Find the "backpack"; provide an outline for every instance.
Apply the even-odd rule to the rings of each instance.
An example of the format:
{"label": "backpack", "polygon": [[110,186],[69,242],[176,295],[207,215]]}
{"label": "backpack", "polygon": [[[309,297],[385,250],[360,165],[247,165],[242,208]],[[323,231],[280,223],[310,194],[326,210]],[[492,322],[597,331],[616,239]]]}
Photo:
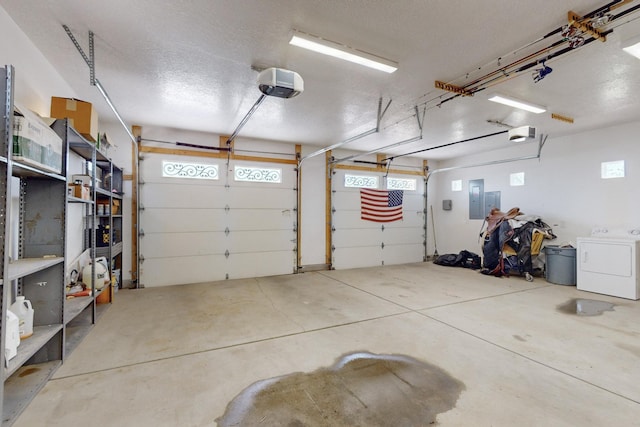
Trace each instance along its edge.
{"label": "backpack", "polygon": [[464,250],[457,254],[445,254],[440,256],[434,260],[435,264],[446,266],[455,266],[467,268],[477,269],[481,269],[481,260],[480,256],[472,252]]}
{"label": "backpack", "polygon": [[475,253],[465,250],[464,250],[459,253],[458,257],[460,258],[459,263],[461,267],[474,269],[474,270],[482,268],[481,261],[481,257]]}
{"label": "backpack", "polygon": [[458,254],[444,254],[436,258],[433,262],[438,265],[447,266],[457,266],[459,261],[458,260]]}

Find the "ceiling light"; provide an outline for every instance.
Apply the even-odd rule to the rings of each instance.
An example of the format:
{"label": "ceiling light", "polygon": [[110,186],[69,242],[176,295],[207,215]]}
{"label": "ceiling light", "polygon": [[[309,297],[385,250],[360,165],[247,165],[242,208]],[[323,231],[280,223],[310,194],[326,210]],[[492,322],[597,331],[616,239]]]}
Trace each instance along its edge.
{"label": "ceiling light", "polygon": [[622,42],[621,46],[624,51],[634,56],[640,60],[640,36],[636,36]]}
{"label": "ceiling light", "polygon": [[335,42],[323,39],[322,38],[295,30],[289,43],[293,45],[355,63],[389,73],[394,73],[397,69],[397,63],[357,49]]}
{"label": "ceiling light", "polygon": [[531,112],[538,114],[542,113],[546,111],[546,107],[520,100],[500,94],[494,94],[487,98],[491,101],[499,103]]}

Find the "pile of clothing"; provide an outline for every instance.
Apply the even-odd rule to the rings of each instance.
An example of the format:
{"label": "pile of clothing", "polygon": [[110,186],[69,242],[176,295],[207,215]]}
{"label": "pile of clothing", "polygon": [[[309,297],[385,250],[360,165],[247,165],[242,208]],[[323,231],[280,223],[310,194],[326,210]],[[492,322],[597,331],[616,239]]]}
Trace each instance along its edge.
{"label": "pile of clothing", "polygon": [[491,210],[485,221],[487,228],[480,233],[483,238],[483,268],[481,272],[488,275],[500,276],[515,273],[522,275],[529,281],[533,280],[534,271],[533,258],[539,254],[542,246],[543,240],[556,238],[551,229],[538,215],[525,215],[516,206],[505,213],[495,208]]}

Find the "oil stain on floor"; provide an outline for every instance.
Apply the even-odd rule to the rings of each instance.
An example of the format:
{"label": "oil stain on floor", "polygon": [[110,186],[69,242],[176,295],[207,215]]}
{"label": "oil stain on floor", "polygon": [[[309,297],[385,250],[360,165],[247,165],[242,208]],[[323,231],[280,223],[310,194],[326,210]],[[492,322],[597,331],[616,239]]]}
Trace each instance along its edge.
{"label": "oil stain on floor", "polygon": [[603,301],[587,299],[572,299],[567,302],[557,307],[558,311],[568,314],[574,314],[580,316],[597,316],[602,314],[606,311],[614,311],[614,304]]}
{"label": "oil stain on floor", "polygon": [[219,427],[242,426],[285,426],[292,427],[315,426],[427,426],[435,424],[437,415],[454,408],[465,385],[437,366],[402,355],[379,355],[366,352],[358,352],[342,356],[332,367],[319,369],[310,373],[297,373],[260,381],[251,385],[229,403],[223,416],[216,420]]}

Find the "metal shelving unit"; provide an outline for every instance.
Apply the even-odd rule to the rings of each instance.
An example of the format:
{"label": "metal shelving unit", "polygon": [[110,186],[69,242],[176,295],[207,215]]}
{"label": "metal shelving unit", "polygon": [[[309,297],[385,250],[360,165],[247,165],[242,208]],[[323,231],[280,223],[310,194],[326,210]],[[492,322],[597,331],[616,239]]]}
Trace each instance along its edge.
{"label": "metal shelving unit", "polygon": [[[34,334],[20,342],[17,356],[6,361],[4,351],[0,352],[0,363],[3,375],[3,385],[0,391],[2,405],[3,425],[11,425],[23,410],[44,385],[63,360],[64,334],[63,328],[66,233],[66,176],[40,170],[36,167],[13,161],[11,157],[12,146],[14,69],[8,66],[0,69],[0,79],[3,83],[0,101],[3,107],[2,120],[0,124],[0,194],[2,211],[0,229],[3,256],[2,273],[2,310],[0,323],[2,348],[6,346],[6,331],[4,325],[7,310],[17,295],[23,295],[32,302],[34,310]],[[17,220],[19,236],[18,259],[10,260],[10,231],[12,221],[11,196],[16,182],[19,182],[19,216],[13,223]],[[62,171],[67,167],[63,158]]]}
{"label": "metal shelving unit", "polygon": [[[96,226],[107,224],[122,235],[122,214],[97,216],[97,202],[108,202],[111,207],[114,200],[122,200],[122,170],[114,166],[110,160],[69,125],[67,120],[56,120],[51,128],[63,139],[62,172],[58,174],[40,170],[36,167],[12,160],[14,105],[13,101],[14,67],[0,68],[0,103],[2,110],[0,125],[0,253],[3,261],[0,267],[0,303],[2,310],[0,318],[0,344],[4,350],[8,335],[5,326],[7,310],[17,295],[23,295],[30,300],[34,309],[34,334],[20,342],[17,355],[10,360],[5,360],[5,351],[0,351],[0,369],[2,373],[2,386],[0,390],[0,410],[3,426],[11,425],[64,361],[69,353],[77,346],[110,304],[97,304],[99,297],[111,289],[105,285],[101,290],[93,289],[92,296],[65,299],[67,234],[66,225],[69,205],[80,205],[84,213],[84,225],[83,248],[91,250],[92,258],[107,256],[111,269],[121,267],[122,241],[111,240],[106,248],[96,248]],[[68,176],[69,156],[79,156],[85,164],[86,172],[91,172],[92,182],[91,199],[87,200],[68,195]],[[18,259],[10,259],[12,233],[18,225]],[[97,170],[111,175],[108,189],[99,187],[96,175]],[[12,199],[19,192],[19,218],[12,211]]]}
{"label": "metal shelving unit", "polygon": [[[71,156],[75,156],[84,164],[83,173],[90,176],[91,180],[90,200],[67,195],[67,203],[84,205],[84,227],[83,250],[89,249],[92,259],[102,256],[96,245],[97,236],[96,227],[101,221],[96,211],[98,198],[108,196],[108,192],[98,187],[97,164],[110,163],[109,159],[96,149],[96,145],[88,141],[81,135],[64,118],[55,121],[51,128],[62,138],[68,148],[67,155],[67,164],[70,164]],[[65,357],[75,349],[96,322],[104,310],[97,302],[100,295],[110,291],[108,285],[98,290],[92,282],[91,296],[79,297],[66,300],[64,312],[65,344],[64,353]],[[95,267],[95,263],[92,268],[93,275]],[[72,178],[67,177],[70,183]]]}

